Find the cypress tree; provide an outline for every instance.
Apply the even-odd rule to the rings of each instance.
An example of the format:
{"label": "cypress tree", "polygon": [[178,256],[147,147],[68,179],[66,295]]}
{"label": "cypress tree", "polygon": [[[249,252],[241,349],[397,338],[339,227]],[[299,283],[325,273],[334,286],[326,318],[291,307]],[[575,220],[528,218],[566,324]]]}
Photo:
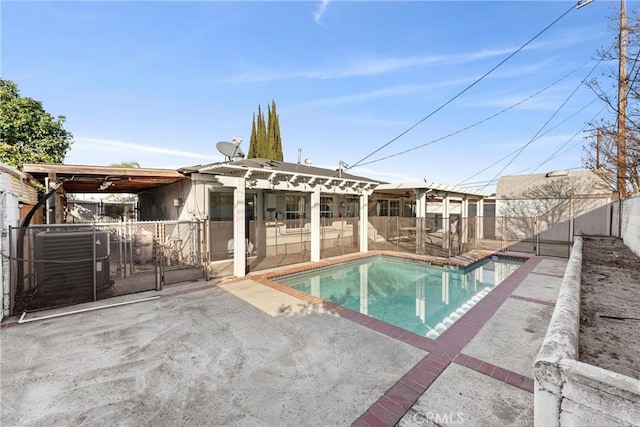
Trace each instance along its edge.
{"label": "cypress tree", "polygon": [[248,153],[247,158],[254,158],[258,157],[257,154],[257,145],[256,124],[256,120],[255,113],[253,114],[252,123],[251,135],[250,140],[249,149]]}
{"label": "cypress tree", "polygon": [[252,126],[248,158],[261,158],[280,161],[283,161],[283,157],[281,135],[279,125],[279,119],[276,110],[276,105],[274,99],[268,107],[268,113],[266,123],[260,104],[258,107],[258,113],[253,115]]}
{"label": "cypress tree", "polygon": [[260,158],[264,158],[269,159],[269,154],[267,130],[264,117],[260,106],[259,104],[258,110],[257,133],[257,149],[256,156]]}
{"label": "cypress tree", "polygon": [[[273,160],[283,161],[283,156],[281,136],[279,122],[279,118],[276,112],[276,107],[275,100],[272,100],[272,111],[270,119],[270,128],[274,134],[269,137],[272,141],[273,147]],[[271,120],[274,123],[271,126]]]}
{"label": "cypress tree", "polygon": [[277,160],[276,155],[275,142],[274,138],[276,133],[274,127],[275,123],[273,117],[273,112],[271,107],[269,104],[268,109],[268,118],[267,129],[268,151],[268,158],[270,159]]}

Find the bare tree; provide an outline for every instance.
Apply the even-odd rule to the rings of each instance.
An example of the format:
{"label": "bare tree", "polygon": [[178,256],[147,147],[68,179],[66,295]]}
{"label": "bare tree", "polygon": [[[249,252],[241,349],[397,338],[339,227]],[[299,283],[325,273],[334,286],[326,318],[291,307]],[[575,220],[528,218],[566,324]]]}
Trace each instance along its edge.
{"label": "bare tree", "polygon": [[[594,135],[594,138],[590,140],[585,148],[583,156],[583,163],[586,168],[590,169],[603,180],[604,183],[613,191],[617,190],[616,181],[616,177],[618,160],[618,156],[615,130],[604,127],[607,125],[603,125],[596,130],[599,134]],[[626,141],[627,145],[626,162],[626,174],[627,192],[634,193],[640,192],[640,139],[637,133],[628,131]]]}
{"label": "bare tree", "polygon": [[[611,48],[598,51],[597,56],[602,61],[614,64],[598,78],[592,79],[586,83],[606,105],[609,116],[590,124],[596,130],[585,148],[583,156],[583,163],[587,168],[591,169],[607,183],[612,190],[617,190],[617,170],[623,170],[627,193],[635,193],[640,191],[640,37],[640,15],[636,9],[627,15],[625,27],[620,28],[619,11],[612,17],[612,31],[617,35]],[[624,111],[624,137],[626,144],[626,156],[624,156],[624,167],[620,169],[617,143],[618,111]],[[619,109],[619,87],[626,87],[626,109]],[[624,30],[627,42],[622,50],[619,41]],[[623,71],[619,69],[619,64],[624,64]],[[620,51],[625,53],[621,61]]]}

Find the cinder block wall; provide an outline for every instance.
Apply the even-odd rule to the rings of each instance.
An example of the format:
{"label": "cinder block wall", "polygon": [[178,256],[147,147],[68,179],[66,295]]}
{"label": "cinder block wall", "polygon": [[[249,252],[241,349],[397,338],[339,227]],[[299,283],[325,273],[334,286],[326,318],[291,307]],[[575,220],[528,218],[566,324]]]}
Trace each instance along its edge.
{"label": "cinder block wall", "polygon": [[640,256],[640,195],[636,195],[633,197],[623,200],[621,232],[621,236],[626,246],[627,246],[635,253]]}

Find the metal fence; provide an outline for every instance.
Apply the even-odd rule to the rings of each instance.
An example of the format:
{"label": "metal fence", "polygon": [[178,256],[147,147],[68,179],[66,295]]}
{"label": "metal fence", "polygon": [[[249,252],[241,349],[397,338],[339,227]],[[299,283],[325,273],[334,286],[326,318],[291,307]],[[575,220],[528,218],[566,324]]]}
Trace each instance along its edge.
{"label": "metal fence", "polygon": [[360,222],[359,217],[352,217],[348,218],[321,218],[321,227],[320,231],[321,247],[320,255],[322,259],[340,255],[355,253],[360,251],[359,239],[360,229]]}
{"label": "metal fence", "polygon": [[[246,222],[245,228],[246,242],[246,258],[247,272],[263,270],[276,267],[311,261],[311,224],[309,219],[300,218],[289,220],[250,220]],[[320,258],[326,258],[346,254],[359,252],[359,217],[349,218],[321,218],[319,234],[320,240]],[[233,233],[233,221],[211,221],[209,228],[211,272],[212,277],[221,277],[233,275],[234,242]]]}
{"label": "metal fence", "polygon": [[385,217],[370,217],[368,231],[369,248],[373,250],[388,250],[392,251],[446,257],[456,256],[476,247],[476,218],[461,218],[458,214],[450,217],[436,216],[429,218]]}
{"label": "metal fence", "polygon": [[203,222],[137,222],[49,225],[32,225],[28,227],[9,228],[11,303],[13,314],[41,309],[93,301],[114,296],[149,290],[160,290],[165,285],[204,277],[202,249]]}

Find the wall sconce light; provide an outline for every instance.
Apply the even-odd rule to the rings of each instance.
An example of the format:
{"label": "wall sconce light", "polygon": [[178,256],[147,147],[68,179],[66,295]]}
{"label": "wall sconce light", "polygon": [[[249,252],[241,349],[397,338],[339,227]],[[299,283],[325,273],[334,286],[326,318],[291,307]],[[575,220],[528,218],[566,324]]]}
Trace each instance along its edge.
{"label": "wall sconce light", "polygon": [[183,199],[181,198],[177,198],[173,199],[173,206],[176,207],[181,207],[183,204]]}

